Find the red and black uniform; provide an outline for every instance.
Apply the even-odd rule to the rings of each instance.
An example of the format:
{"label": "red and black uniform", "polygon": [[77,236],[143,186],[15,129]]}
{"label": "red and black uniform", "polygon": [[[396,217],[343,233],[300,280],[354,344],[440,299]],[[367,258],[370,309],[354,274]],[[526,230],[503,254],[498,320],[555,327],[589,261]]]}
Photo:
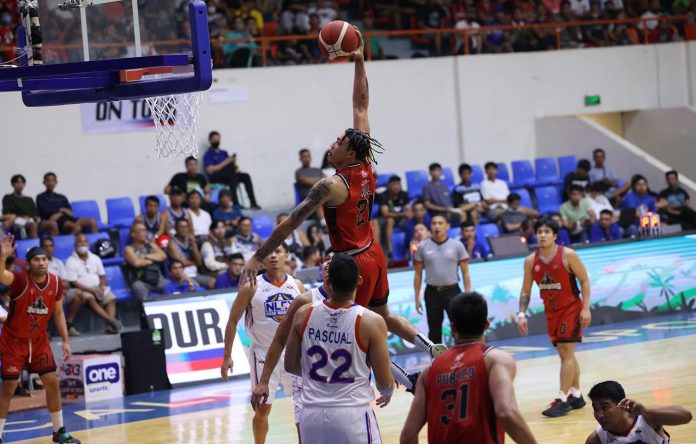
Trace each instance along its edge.
{"label": "red and black uniform", "polygon": [[56,366],[50,346],[50,341],[47,329],[48,323],[53,314],[56,302],[62,299],[62,283],[56,275],[47,272],[46,281],[42,284],[38,284],[31,279],[28,272],[13,272],[14,278],[10,288],[10,305],[7,318],[0,334],[0,352],[2,356],[2,379],[17,379],[25,365],[34,373],[42,374],[56,371]]}
{"label": "red and black uniform", "polygon": [[582,326],[580,322],[580,315],[583,305],[576,277],[569,269],[565,259],[565,250],[563,246],[557,244],[554,256],[547,260],[543,260],[537,250],[533,255],[532,266],[532,277],[539,287],[541,297],[544,303],[548,334],[554,346],[558,343],[582,342]]}
{"label": "red and black uniform", "polygon": [[335,252],[349,253],[357,261],[363,282],[357,289],[355,302],[363,307],[386,305],[389,292],[386,258],[379,242],[375,241],[373,229],[370,223],[375,196],[375,181],[371,165],[361,162],[337,171],[336,175],[342,179],[349,191],[349,197],[343,204],[333,207],[325,204],[324,210],[332,247]]}
{"label": "red and black uniform", "polygon": [[425,383],[428,432],[428,443],[459,443],[500,444],[504,443],[505,433],[495,414],[493,401],[489,389],[489,381],[484,355],[494,347],[477,342],[458,345],[443,353],[433,361]]}

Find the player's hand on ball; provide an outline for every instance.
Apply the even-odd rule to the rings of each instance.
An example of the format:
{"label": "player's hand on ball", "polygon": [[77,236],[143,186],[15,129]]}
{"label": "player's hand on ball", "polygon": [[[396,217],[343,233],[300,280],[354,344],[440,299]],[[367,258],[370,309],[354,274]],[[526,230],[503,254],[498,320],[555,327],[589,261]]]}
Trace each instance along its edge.
{"label": "player's hand on ball", "polygon": [[527,334],[528,336],[528,322],[526,317],[522,316],[518,316],[517,320],[518,324],[518,328],[521,334],[526,336]]}
{"label": "player's hand on ball", "polygon": [[635,417],[641,415],[645,415],[646,409],[644,405],[637,401],[632,400],[628,398],[623,398],[617,405],[617,407]]}
{"label": "player's hand on ball", "polygon": [[583,328],[584,328],[588,327],[591,323],[591,312],[589,308],[583,308],[580,314],[580,322]]}
{"label": "player's hand on ball", "polygon": [[71,357],[72,353],[69,343],[65,342],[63,342],[62,346],[63,356],[64,360],[68,360]]}
{"label": "player's hand on ball", "polygon": [[257,384],[252,393],[251,400],[251,404],[254,411],[263,404],[265,404],[269,396],[269,389],[268,384],[261,382]]}
{"label": "player's hand on ball", "polygon": [[223,380],[227,382],[229,375],[232,371],[233,367],[233,361],[231,357],[225,357],[221,365],[221,375]]}

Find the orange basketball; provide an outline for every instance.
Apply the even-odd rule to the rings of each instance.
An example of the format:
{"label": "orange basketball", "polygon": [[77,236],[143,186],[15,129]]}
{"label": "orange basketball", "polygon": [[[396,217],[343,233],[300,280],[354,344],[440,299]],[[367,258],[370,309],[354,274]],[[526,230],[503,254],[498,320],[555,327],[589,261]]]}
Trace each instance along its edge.
{"label": "orange basketball", "polygon": [[321,50],[330,60],[334,60],[338,58],[350,56],[350,53],[358,49],[362,43],[356,27],[347,22],[340,20],[335,20],[326,25],[320,30],[318,38],[318,44]]}

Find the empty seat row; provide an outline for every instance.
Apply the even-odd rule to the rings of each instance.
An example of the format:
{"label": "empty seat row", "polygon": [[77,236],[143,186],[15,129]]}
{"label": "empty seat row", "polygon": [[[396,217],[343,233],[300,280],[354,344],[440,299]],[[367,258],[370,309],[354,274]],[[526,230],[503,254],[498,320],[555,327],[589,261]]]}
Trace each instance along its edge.
{"label": "empty seat row", "polygon": [[[96,200],[89,200],[75,201],[71,203],[72,211],[75,217],[82,218],[92,218],[96,220],[100,230],[108,230],[114,228],[127,227],[131,225],[136,216],[136,212],[131,199],[127,197],[105,199],[108,223],[105,223],[102,218],[99,206]],[[166,209],[168,204],[165,196],[161,194],[156,194],[160,201],[160,211]],[[145,211],[145,201],[148,196],[140,196],[139,200],[140,206],[140,214]]]}

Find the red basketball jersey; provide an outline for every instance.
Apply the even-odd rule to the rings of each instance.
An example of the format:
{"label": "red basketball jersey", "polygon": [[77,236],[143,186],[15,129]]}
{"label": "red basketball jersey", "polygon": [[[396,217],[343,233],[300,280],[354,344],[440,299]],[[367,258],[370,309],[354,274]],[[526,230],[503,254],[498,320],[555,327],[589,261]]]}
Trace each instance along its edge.
{"label": "red basketball jersey", "polygon": [[62,299],[62,281],[55,275],[49,272],[44,284],[40,285],[33,281],[27,272],[13,272],[14,279],[10,287],[10,304],[7,319],[2,329],[15,337],[22,338],[35,338],[46,334],[48,323],[52,316],[57,301]]}
{"label": "red basketball jersey", "polygon": [[362,162],[347,167],[336,172],[336,175],[342,179],[349,191],[349,198],[343,203],[335,207],[324,205],[325,216],[332,248],[337,252],[345,252],[353,250],[363,249],[373,241],[374,235],[372,227],[370,223],[375,195],[375,181],[371,165]]}
{"label": "red basketball jersey", "polygon": [[503,444],[505,435],[502,425],[496,419],[493,402],[489,390],[489,381],[484,356],[493,347],[480,343],[471,343],[456,346],[438,356],[433,362],[425,384],[427,408],[428,443],[454,443]]}
{"label": "red basketball jersey", "polygon": [[532,277],[539,287],[541,297],[547,310],[554,311],[562,308],[570,304],[581,301],[576,278],[574,274],[570,272],[564,259],[565,252],[563,246],[557,244],[555,254],[550,260],[543,261],[538,251],[534,252],[532,264]]}

